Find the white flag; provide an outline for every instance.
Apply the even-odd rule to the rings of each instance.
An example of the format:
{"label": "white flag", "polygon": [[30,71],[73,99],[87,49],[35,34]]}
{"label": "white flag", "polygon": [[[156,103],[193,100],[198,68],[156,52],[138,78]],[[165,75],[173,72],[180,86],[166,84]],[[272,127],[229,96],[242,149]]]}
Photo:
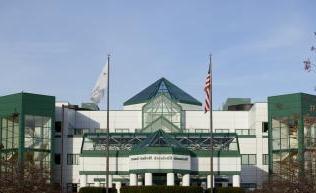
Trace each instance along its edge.
{"label": "white flag", "polygon": [[95,86],[93,90],[92,89],[91,97],[90,99],[94,102],[98,104],[102,99],[104,97],[104,93],[107,88],[108,74],[108,64],[106,64],[102,70],[101,74],[99,76]]}

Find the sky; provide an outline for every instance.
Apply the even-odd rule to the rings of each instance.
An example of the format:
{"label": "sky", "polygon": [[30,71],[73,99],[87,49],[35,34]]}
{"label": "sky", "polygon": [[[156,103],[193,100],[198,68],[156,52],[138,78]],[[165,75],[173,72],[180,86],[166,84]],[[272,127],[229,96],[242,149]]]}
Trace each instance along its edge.
{"label": "sky", "polygon": [[[298,92],[316,94],[315,87],[316,73],[305,73],[302,61],[308,57],[316,57],[311,54],[310,47],[316,44],[316,38],[313,34],[316,29],[316,1],[308,0],[278,0],[229,0],[225,1],[205,0],[150,0],[95,0],[91,1],[81,0],[56,0],[52,1],[34,0],[23,1],[11,0],[0,0],[0,96],[22,91],[56,96],[56,101],[68,101],[74,105],[89,101],[91,91],[106,61],[106,55],[111,53],[110,96],[110,109],[121,109],[124,102],[158,79],[164,77],[200,101],[204,100],[203,87],[208,68],[209,54],[212,53],[213,67],[213,95],[214,109],[219,109],[227,97],[249,97],[254,102],[265,102],[268,96]],[[105,102],[101,102],[101,107],[105,108]]]}

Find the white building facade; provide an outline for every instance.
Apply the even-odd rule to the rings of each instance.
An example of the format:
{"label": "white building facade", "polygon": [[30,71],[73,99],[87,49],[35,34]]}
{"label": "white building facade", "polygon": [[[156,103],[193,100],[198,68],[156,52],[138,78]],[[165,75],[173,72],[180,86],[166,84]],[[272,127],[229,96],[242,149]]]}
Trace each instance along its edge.
{"label": "white building facade", "polygon": [[[217,186],[229,186],[251,188],[259,187],[268,178],[268,133],[267,128],[268,116],[267,103],[260,103],[236,104],[227,109],[220,111],[213,111],[214,150],[213,154],[214,182],[211,182],[210,163],[210,138],[209,113],[204,113],[201,103],[163,77],[124,103],[124,110],[111,110],[109,115],[110,119],[109,126],[110,135],[109,158],[109,186],[119,189],[123,186],[156,185],[180,185],[184,186],[197,185],[207,188],[213,183]],[[105,186],[106,180],[106,138],[107,112],[85,107],[80,107],[57,101],[55,113],[54,163],[54,180],[58,183],[62,182],[64,191],[74,192],[85,186]]]}

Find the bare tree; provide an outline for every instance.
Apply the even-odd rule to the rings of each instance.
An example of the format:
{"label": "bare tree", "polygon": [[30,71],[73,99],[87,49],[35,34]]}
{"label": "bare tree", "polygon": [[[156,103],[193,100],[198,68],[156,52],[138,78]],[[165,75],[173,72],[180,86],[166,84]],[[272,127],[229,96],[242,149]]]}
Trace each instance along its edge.
{"label": "bare tree", "polygon": [[[307,58],[307,59],[303,61],[304,65],[304,70],[307,72],[316,72],[316,66],[315,61],[316,63],[315,59],[314,62],[311,58]],[[315,46],[311,46],[311,48],[310,49],[313,54],[316,54],[316,48]],[[316,32],[314,32],[314,36],[316,37]]]}
{"label": "bare tree", "polygon": [[316,183],[314,180],[307,179],[293,180],[286,179],[278,177],[274,177],[269,180],[269,181],[265,183],[261,189],[254,190],[253,193],[315,193],[316,191],[316,187],[315,183]]}
{"label": "bare tree", "polygon": [[50,172],[46,169],[39,165],[29,161],[25,161],[23,165],[21,164],[14,158],[8,159],[1,157],[0,160],[0,193],[55,193],[59,192],[58,187],[54,186],[51,182]]}

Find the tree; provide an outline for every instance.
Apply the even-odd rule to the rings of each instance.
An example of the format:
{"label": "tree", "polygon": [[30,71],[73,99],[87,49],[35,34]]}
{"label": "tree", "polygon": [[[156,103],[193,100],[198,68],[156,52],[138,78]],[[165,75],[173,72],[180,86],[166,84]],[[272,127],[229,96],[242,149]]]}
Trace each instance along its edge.
{"label": "tree", "polygon": [[[303,61],[304,65],[304,70],[307,72],[316,72],[316,66],[315,61],[313,62],[314,61],[310,59],[312,58],[307,58],[307,59]],[[313,51],[313,54],[316,54],[316,48],[315,46],[311,46],[311,48],[310,49],[312,53]],[[316,37],[316,32],[314,32],[314,36]]]}
{"label": "tree", "polygon": [[5,153],[2,153],[0,159],[0,193],[56,193],[60,191],[56,186],[51,183],[50,172],[45,169],[41,166],[30,161],[26,160],[22,164],[17,161],[16,156],[12,156],[8,157]]}
{"label": "tree", "polygon": [[254,193],[315,193],[316,191],[316,184],[315,180],[306,179],[296,180],[292,180],[276,177],[278,178],[273,178],[264,184],[263,185],[261,189],[257,189],[252,192]]}

